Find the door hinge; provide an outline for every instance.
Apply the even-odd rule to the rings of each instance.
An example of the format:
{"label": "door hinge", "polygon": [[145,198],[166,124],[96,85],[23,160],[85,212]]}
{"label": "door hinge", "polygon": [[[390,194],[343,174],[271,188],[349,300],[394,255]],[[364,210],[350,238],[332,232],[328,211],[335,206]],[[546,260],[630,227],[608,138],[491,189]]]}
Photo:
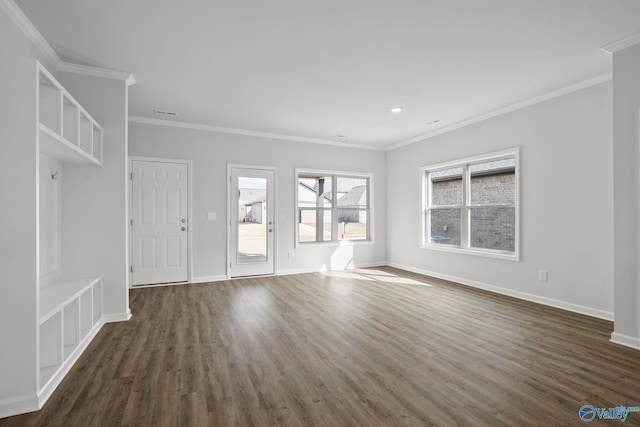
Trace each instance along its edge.
{"label": "door hinge", "polygon": [[130,272],[133,273],[134,269],[133,265],[131,265],[130,268]]}
{"label": "door hinge", "polygon": [[232,268],[232,264],[230,261],[229,266],[230,270]]}
{"label": "door hinge", "polygon": [[130,219],[130,226],[133,226],[133,219]]}
{"label": "door hinge", "polygon": [[133,180],[133,173],[130,173],[130,180]]}

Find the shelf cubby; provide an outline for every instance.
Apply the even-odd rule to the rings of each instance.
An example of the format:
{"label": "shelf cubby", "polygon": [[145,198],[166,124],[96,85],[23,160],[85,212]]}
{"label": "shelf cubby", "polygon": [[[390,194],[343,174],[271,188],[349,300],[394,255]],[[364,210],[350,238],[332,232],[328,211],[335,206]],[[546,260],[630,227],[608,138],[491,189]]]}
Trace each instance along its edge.
{"label": "shelf cubby", "polygon": [[80,324],[79,328],[80,334],[80,340],[84,339],[91,329],[93,325],[93,287],[86,290],[80,295],[79,303],[80,301]]}
{"label": "shelf cubby", "polygon": [[39,74],[38,99],[39,123],[48,128],[55,133],[61,134],[62,129],[61,117],[62,115],[62,90],[52,76],[42,73]]}
{"label": "shelf cubby", "polygon": [[49,318],[40,325],[39,338],[39,354],[40,386],[46,384],[53,375],[60,367],[62,363],[61,332],[61,312],[58,312]]}
{"label": "shelf cubby", "polygon": [[103,316],[103,291],[102,282],[100,281],[94,285],[92,289],[93,295],[93,325],[97,324]]}
{"label": "shelf cubby", "polygon": [[79,146],[82,151],[86,153],[91,155],[92,149],[92,140],[93,134],[92,129],[93,127],[92,122],[84,113],[80,113],[80,133]]}
{"label": "shelf cubby", "polygon": [[102,146],[103,130],[94,122],[93,129],[93,138],[92,140],[93,144],[92,149],[92,153],[93,157],[97,159],[98,161],[102,162],[102,157],[103,153],[102,150]]}
{"label": "shelf cubby", "polygon": [[76,298],[64,307],[62,311],[63,327],[63,360],[66,360],[73,352],[77,347],[79,343],[79,337],[80,333],[79,326],[79,299]]}
{"label": "shelf cubby", "polygon": [[79,122],[79,108],[65,95],[63,105],[63,128],[62,137],[76,147],[78,144]]}

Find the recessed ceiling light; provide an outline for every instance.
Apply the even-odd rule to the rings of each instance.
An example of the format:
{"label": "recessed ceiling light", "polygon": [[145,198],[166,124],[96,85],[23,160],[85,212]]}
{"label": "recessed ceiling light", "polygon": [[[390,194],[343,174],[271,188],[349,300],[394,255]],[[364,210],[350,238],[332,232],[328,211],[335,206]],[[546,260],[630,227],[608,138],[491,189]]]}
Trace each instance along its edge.
{"label": "recessed ceiling light", "polygon": [[391,110],[390,111],[395,114],[397,114],[401,112],[402,112],[402,108],[398,106],[391,108]]}
{"label": "recessed ceiling light", "polygon": [[154,110],[155,114],[159,115],[170,116],[174,116],[174,117],[178,115],[178,113],[176,112],[161,110]]}

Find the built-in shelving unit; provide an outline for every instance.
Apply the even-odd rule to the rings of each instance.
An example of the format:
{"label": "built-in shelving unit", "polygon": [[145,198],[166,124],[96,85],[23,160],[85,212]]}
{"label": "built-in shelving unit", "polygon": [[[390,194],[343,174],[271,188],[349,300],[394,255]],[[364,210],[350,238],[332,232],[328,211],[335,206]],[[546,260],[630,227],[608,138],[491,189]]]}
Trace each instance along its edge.
{"label": "built-in shelving unit", "polygon": [[73,163],[102,165],[102,153],[103,129],[55,79],[45,68],[38,64],[38,121],[37,125],[40,143],[40,151],[64,162]]}
{"label": "built-in shelving unit", "polygon": [[40,359],[39,365],[40,389],[44,388],[52,377],[66,362],[71,360],[73,356],[79,356],[81,344],[88,344],[87,338],[94,334],[100,326],[103,318],[102,299],[102,278],[64,278],[45,286],[40,289],[39,333]]}
{"label": "built-in shelving unit", "polygon": [[[38,330],[37,334],[38,356],[37,372],[39,398],[44,401],[51,394],[104,323],[103,296],[103,280],[100,271],[87,277],[78,275],[76,269],[83,269],[72,262],[64,264],[62,250],[66,232],[59,218],[66,211],[74,211],[83,201],[83,194],[70,193],[63,197],[64,187],[63,181],[65,165],[80,165],[89,169],[102,166],[103,148],[103,129],[41,64],[37,62],[37,117],[36,122],[40,175],[38,194],[40,201],[39,221],[40,227],[39,241],[41,265],[37,296],[38,312]],[[92,242],[83,242],[90,248]]]}

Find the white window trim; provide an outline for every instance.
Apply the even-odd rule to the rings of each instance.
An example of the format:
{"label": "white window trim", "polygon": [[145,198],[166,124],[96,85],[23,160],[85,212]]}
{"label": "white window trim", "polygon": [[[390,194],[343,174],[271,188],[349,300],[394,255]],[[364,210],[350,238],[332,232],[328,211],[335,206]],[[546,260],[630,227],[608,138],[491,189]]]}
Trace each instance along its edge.
{"label": "white window trim", "polygon": [[[420,225],[419,247],[423,249],[493,258],[520,262],[520,171],[521,167],[519,146],[509,149],[455,160],[421,167],[419,170],[421,187]],[[516,162],[515,173],[515,184],[516,190],[515,205],[515,233],[514,252],[466,247],[453,245],[434,244],[428,242],[427,216],[428,212],[429,183],[427,177],[429,172],[463,166],[463,178],[465,182],[463,186],[463,208],[461,214],[461,238],[464,242],[463,233],[468,234],[468,205],[467,192],[469,175],[465,166],[471,163],[480,163],[510,157],[514,157]]]}
{"label": "white window trim", "polygon": [[[374,244],[374,173],[365,172],[341,171],[321,169],[295,168],[294,173],[295,190],[294,195],[294,248],[320,245],[329,246],[344,246],[367,245]],[[299,226],[298,185],[298,179],[301,174],[320,175],[333,175],[338,176],[367,178],[368,180],[368,231],[368,239],[364,240],[337,240],[318,242],[299,242]]]}

